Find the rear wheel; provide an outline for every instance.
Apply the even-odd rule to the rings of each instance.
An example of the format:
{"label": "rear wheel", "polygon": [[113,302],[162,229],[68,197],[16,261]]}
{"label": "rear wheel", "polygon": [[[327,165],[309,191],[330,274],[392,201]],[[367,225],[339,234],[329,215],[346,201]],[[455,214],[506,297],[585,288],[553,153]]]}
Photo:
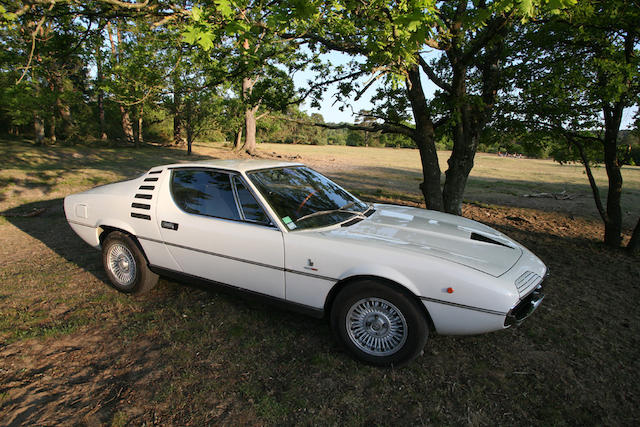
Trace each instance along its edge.
{"label": "rear wheel", "polygon": [[118,231],[114,231],[109,234],[104,241],[102,247],[103,264],[107,275],[115,288],[121,292],[138,294],[146,292],[153,288],[158,282],[158,275],[150,271],[145,258],[141,251],[131,237]]}
{"label": "rear wheel", "polygon": [[398,366],[409,362],[421,353],[428,336],[428,327],[424,313],[413,299],[401,291],[379,282],[371,280],[363,280],[348,286],[335,297],[331,312],[331,323],[333,331],[350,354],[358,359],[374,365],[383,366]]}

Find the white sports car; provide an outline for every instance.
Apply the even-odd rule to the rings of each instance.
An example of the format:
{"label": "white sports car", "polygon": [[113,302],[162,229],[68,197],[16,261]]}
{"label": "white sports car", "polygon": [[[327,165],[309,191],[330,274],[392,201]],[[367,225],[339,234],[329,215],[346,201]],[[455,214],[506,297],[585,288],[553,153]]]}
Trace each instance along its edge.
{"label": "white sports car", "polygon": [[503,329],[522,321],[542,302],[541,284],[548,271],[545,265],[530,251],[494,229],[471,220],[430,210],[383,204],[368,205],[319,173],[301,164],[258,160],[217,160],[155,167],[136,179],[105,185],[64,198],[65,215],[72,229],[91,246],[101,249],[105,271],[116,289],[130,293],[147,291],[157,283],[159,275],[181,280],[202,282],[263,297],[317,317],[327,316],[338,339],[354,357],[375,365],[398,365],[409,361],[421,353],[430,331],[440,334],[475,334]]}

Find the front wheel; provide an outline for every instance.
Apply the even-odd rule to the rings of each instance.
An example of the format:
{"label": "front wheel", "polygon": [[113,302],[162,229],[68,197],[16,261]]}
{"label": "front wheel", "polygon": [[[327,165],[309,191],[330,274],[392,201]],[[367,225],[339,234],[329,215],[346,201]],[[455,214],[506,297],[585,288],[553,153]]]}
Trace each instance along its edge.
{"label": "front wheel", "polygon": [[103,263],[105,271],[114,287],[121,292],[138,294],[146,292],[154,287],[158,281],[158,275],[149,270],[146,260],[143,254],[131,237],[123,233],[116,231],[112,231],[105,239],[102,246]]}
{"label": "front wheel", "polygon": [[335,297],[331,312],[331,325],[335,334],[352,356],[367,363],[380,366],[398,366],[409,362],[421,353],[428,336],[428,328],[425,314],[411,297],[402,292],[382,283],[370,280],[363,280],[348,286]]}

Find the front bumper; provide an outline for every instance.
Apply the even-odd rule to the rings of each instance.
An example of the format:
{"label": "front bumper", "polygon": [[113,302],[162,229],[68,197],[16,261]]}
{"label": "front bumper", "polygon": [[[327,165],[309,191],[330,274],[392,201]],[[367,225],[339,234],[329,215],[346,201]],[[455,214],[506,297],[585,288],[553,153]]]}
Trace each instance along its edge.
{"label": "front bumper", "polygon": [[536,288],[507,313],[505,320],[504,326],[508,327],[520,324],[536,310],[541,303],[545,296],[541,284],[539,284]]}

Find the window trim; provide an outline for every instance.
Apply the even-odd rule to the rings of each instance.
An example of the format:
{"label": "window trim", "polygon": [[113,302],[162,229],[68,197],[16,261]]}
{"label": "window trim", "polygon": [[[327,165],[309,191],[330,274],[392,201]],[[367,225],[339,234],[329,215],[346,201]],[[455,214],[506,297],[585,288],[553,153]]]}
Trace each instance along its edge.
{"label": "window trim", "polygon": [[[268,226],[273,226],[274,224],[272,219],[269,215],[267,211],[261,202],[256,196],[253,191],[244,178],[240,173],[234,173],[229,175],[230,176],[235,198],[236,198],[236,204],[241,214],[241,216],[245,222]],[[247,219],[245,214],[237,190],[237,185],[234,178],[237,178],[244,187],[255,201],[263,212],[265,216],[269,221],[269,223],[265,223],[248,219]]]}
{"label": "window trim", "polygon": [[[185,166],[183,167],[175,167],[169,168],[171,171],[169,182],[169,191],[173,204],[182,212],[189,215],[195,215],[201,217],[230,221],[259,226],[281,231],[275,224],[268,212],[264,207],[260,200],[256,198],[250,186],[247,186],[241,174],[235,171],[208,167],[193,167]],[[240,219],[228,218],[200,213],[186,212],[176,201],[173,190],[174,176],[175,170],[189,170],[211,172],[219,173],[227,175],[232,189],[232,194],[234,198],[235,205],[239,215]],[[244,219],[244,213],[240,206],[236,188],[233,180],[233,176],[238,176],[254,198],[270,221],[268,224],[258,222]]]}

